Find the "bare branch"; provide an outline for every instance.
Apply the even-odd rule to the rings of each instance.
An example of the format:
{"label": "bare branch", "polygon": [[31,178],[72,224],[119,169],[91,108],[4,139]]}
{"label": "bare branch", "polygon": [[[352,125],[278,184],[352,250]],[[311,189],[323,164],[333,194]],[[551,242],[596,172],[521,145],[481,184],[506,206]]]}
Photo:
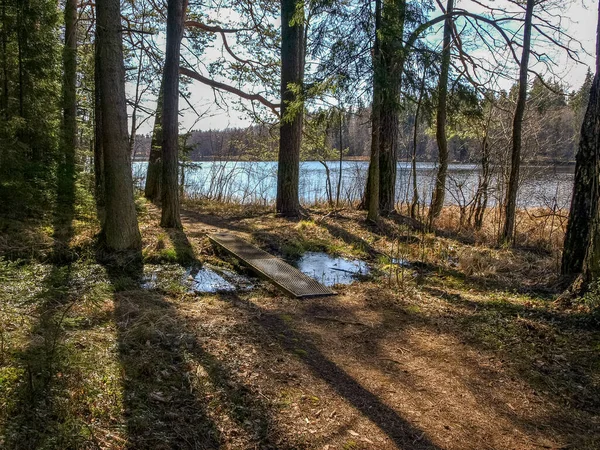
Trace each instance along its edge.
{"label": "bare branch", "polygon": [[179,70],[182,75],[184,75],[201,82],[216,89],[232,93],[247,100],[259,102],[271,109],[275,115],[279,117],[280,115],[277,109],[282,105],[271,102],[261,95],[259,94],[250,94],[229,85],[207,78],[195,71],[181,66]]}

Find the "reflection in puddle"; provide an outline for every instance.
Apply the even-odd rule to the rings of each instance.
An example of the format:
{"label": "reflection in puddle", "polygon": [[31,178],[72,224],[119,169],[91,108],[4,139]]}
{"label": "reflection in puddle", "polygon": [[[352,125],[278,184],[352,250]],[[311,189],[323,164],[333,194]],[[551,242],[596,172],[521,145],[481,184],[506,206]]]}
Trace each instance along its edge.
{"label": "reflection in puddle", "polygon": [[141,286],[142,289],[149,289],[147,290],[155,289],[157,286],[157,276],[158,278],[157,272],[152,272],[148,274],[145,274],[142,281]]}
{"label": "reflection in puddle", "polygon": [[182,273],[183,269],[179,266],[171,267],[154,267],[145,274],[141,284],[142,289],[159,289],[164,288],[168,289],[174,283],[180,284],[195,293],[207,293],[230,292],[242,290],[249,290],[254,288],[254,283],[248,278],[226,269],[205,265],[200,268],[196,267],[189,268]]}
{"label": "reflection in puddle", "polygon": [[390,262],[391,262],[392,265],[396,265],[401,267],[405,267],[407,268],[412,266],[412,264],[407,259],[401,258],[391,258]]}
{"label": "reflection in puddle", "polygon": [[236,287],[222,276],[213,270],[205,267],[200,269],[191,270],[189,277],[192,278],[191,285],[191,289],[196,292],[206,293],[227,292],[231,292],[236,290]]}
{"label": "reflection in puddle", "polygon": [[299,259],[291,263],[302,272],[329,287],[339,284],[350,284],[356,281],[357,277],[369,274],[369,268],[365,262],[358,260],[350,260],[340,257],[334,257],[322,252],[307,252]]}

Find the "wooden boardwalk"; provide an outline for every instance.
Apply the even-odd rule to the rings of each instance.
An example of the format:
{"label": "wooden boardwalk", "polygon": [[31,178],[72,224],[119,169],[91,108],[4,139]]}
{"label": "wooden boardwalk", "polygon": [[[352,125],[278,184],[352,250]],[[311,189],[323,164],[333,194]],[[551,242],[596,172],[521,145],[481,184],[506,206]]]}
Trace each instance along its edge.
{"label": "wooden boardwalk", "polygon": [[256,273],[271,282],[290,295],[299,298],[334,295],[332,290],[306,275],[282,260],[252,245],[246,241],[230,233],[216,233],[208,235],[210,241],[238,259]]}

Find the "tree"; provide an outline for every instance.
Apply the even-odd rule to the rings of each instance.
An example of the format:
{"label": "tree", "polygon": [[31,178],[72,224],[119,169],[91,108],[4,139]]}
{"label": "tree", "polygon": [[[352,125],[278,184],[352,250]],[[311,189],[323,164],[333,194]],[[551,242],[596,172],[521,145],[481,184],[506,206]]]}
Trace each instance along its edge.
{"label": "tree", "polygon": [[380,159],[379,155],[380,147],[380,123],[381,99],[380,86],[382,82],[378,79],[383,76],[383,71],[381,59],[380,36],[382,16],[382,11],[381,0],[376,0],[375,15],[375,38],[373,52],[373,96],[371,116],[371,149],[370,160],[365,197],[365,201],[367,208],[367,220],[371,222],[375,222],[379,219],[380,203],[380,196],[379,187],[381,174],[380,173]]}
{"label": "tree", "polygon": [[517,101],[513,123],[512,140],[511,167],[504,209],[504,220],[503,231],[501,237],[503,243],[508,244],[514,238],[515,226],[516,207],[519,179],[519,173],[521,161],[522,135],[522,126],[527,100],[527,83],[531,45],[532,23],[535,0],[527,0],[525,15],[523,47],[519,70],[519,88]]}
{"label": "tree", "polygon": [[[600,152],[600,21],[597,30],[596,57],[596,72],[592,82],[588,104],[581,130],[579,148],[576,157],[576,163],[573,193],[569,217],[564,244],[561,271],[564,275],[575,275],[583,272],[585,281],[598,280],[600,276],[599,264],[600,258],[600,219],[598,215],[598,204],[600,197],[600,193],[598,185],[600,172],[599,161]],[[600,1],[598,14],[600,19]]]}
{"label": "tree", "polygon": [[418,213],[417,209],[419,200],[417,176],[417,152],[418,140],[419,122],[421,118],[420,113],[423,106],[426,84],[427,73],[429,68],[427,63],[424,65],[422,77],[418,92],[418,97],[414,116],[413,133],[412,146],[411,165],[412,191],[412,200],[410,206],[410,217],[416,220]]}
{"label": "tree", "polygon": [[438,162],[439,166],[436,178],[432,201],[429,213],[429,225],[432,226],[434,221],[441,213],[444,203],[448,165],[448,144],[446,132],[448,86],[451,52],[453,18],[451,15],[454,8],[454,0],[448,0],[445,13],[449,16],[445,19],[442,55],[438,88],[438,97],[436,131],[436,136],[438,147]]}
{"label": "tree", "polygon": [[303,85],[305,44],[304,37],[304,11],[303,3],[298,0],[281,0],[281,111],[280,140],[278,162],[276,211],[280,214],[287,217],[296,217],[300,215],[299,193],[299,168],[303,118],[303,104],[302,97]]}
{"label": "tree", "polygon": [[378,80],[381,84],[380,88],[379,115],[379,204],[380,212],[387,215],[395,210],[396,195],[397,153],[399,127],[400,89],[406,54],[403,45],[403,40],[406,12],[406,0],[384,0],[382,7],[382,15],[383,23],[381,32],[382,36],[380,44],[381,74]]}
{"label": "tree", "polygon": [[98,32],[96,29],[96,37],[94,47],[94,119],[94,191],[98,216],[102,227],[103,226],[105,217],[105,185],[104,162],[103,137],[102,107],[101,96],[102,72],[100,68],[101,59],[100,56],[100,48],[98,45]]}
{"label": "tree", "polygon": [[162,127],[163,140],[162,151],[162,178],[161,195],[162,205],[161,226],[167,228],[176,228],[181,229],[178,180],[178,163],[179,159],[178,142],[178,131],[179,69],[181,41],[183,36],[183,25],[187,3],[187,0],[169,0],[167,8],[167,23],[166,52],[164,72]]}
{"label": "tree", "polygon": [[66,0],[64,9],[65,27],[65,41],[63,51],[63,68],[64,72],[63,79],[63,138],[65,173],[61,175],[67,178],[73,178],[75,169],[75,154],[77,143],[77,60],[77,35],[76,31],[77,19],[77,0]]}
{"label": "tree", "polygon": [[151,201],[156,201],[161,198],[162,159],[162,145],[163,139],[162,126],[163,96],[164,73],[161,79],[161,85],[158,97],[153,129],[150,152],[145,183],[145,197]]}
{"label": "tree", "polygon": [[400,109],[400,89],[406,54],[403,41],[406,11],[406,0],[380,0],[380,5],[376,7],[375,45],[373,52],[373,97],[371,121],[372,127],[371,153],[365,198],[365,205],[368,209],[368,221],[377,221],[380,212],[386,215],[395,209],[395,192],[397,165],[398,117]]}
{"label": "tree", "polygon": [[[56,2],[51,0],[30,0],[26,1],[2,0],[0,6],[0,196],[0,210],[5,211],[10,215],[37,214],[42,212],[41,206],[50,204],[52,200],[53,186],[56,182],[57,168],[64,158],[61,129],[63,114],[61,89],[63,72],[61,63],[60,12]],[[40,200],[38,205],[31,204],[30,198]]]}
{"label": "tree", "polygon": [[141,249],[141,240],[137,220],[133,195],[133,186],[131,160],[128,143],[126,100],[125,95],[125,71],[123,59],[121,21],[119,0],[104,0],[97,3],[97,19],[98,51],[97,55],[100,73],[100,97],[102,116],[102,139],[105,187],[105,218],[102,231],[102,237],[107,249],[115,251]]}

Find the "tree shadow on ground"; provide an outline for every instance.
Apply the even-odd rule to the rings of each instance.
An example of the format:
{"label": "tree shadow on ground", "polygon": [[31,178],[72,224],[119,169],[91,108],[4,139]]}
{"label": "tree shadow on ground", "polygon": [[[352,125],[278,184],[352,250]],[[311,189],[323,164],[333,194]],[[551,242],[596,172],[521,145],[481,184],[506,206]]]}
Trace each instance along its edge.
{"label": "tree shadow on ground", "polygon": [[29,332],[30,338],[26,348],[16,355],[23,377],[14,394],[13,408],[8,415],[12,418],[3,433],[9,448],[22,449],[38,448],[48,445],[64,448],[76,445],[75,434],[61,423],[64,408],[62,398],[66,396],[66,381],[59,376],[67,364],[69,350],[63,343],[63,321],[76,300],[76,289],[73,285],[71,263],[76,255],[70,250],[70,243],[73,236],[73,221],[75,214],[75,177],[67,174],[65,169],[62,165],[59,169],[57,194],[53,212],[53,247],[49,258],[52,263],[47,274],[41,282],[42,289],[35,297],[35,321]]}
{"label": "tree shadow on ground", "polygon": [[556,284],[547,279],[543,280],[536,284],[525,285],[507,277],[504,279],[494,279],[486,276],[468,275],[460,270],[439,264],[417,262],[421,271],[420,278],[425,278],[429,275],[435,274],[442,277],[447,277],[472,286],[479,290],[492,292],[499,291],[511,292],[520,295],[533,295],[550,300],[558,293]]}
{"label": "tree shadow on ground", "polygon": [[[539,436],[545,436],[539,430],[547,430],[547,438],[583,444],[600,438],[598,433],[579,436],[581,429],[593,429],[594,418],[600,409],[595,368],[600,366],[600,355],[590,353],[600,341],[600,334],[594,332],[594,322],[584,314],[565,314],[541,308],[502,301],[477,302],[434,288],[424,287],[425,293],[459,307],[450,309],[441,305],[439,309],[425,313],[412,304],[404,305],[393,300],[393,296],[375,288],[363,293],[366,297],[377,296],[380,302],[388,295],[390,302],[365,307],[379,312],[385,307],[385,312],[379,315],[380,323],[373,326],[356,319],[354,309],[343,303],[302,303],[299,307],[304,320],[314,322],[314,318],[325,315],[334,319],[330,324],[341,333],[349,327],[360,328],[359,332],[340,337],[352,350],[362,367],[381,372],[395,372],[398,381],[411,392],[420,392],[419,399],[436,403],[436,390],[452,391],[451,384],[443,386],[447,380],[460,388],[465,400],[475,398],[478,405],[516,429]],[[419,343],[424,336],[449,336],[457,354],[434,353],[429,339]],[[416,342],[400,352],[399,361],[389,354],[390,349],[408,339],[403,330],[406,326],[419,330]],[[497,385],[500,391],[506,381],[511,385],[506,394],[519,399],[510,400],[494,391]],[[542,404],[544,412],[538,415],[527,411],[529,402]],[[442,407],[450,413],[461,410],[461,403],[454,405],[450,402]],[[426,361],[419,363],[423,370],[403,370],[411,367],[410,360]],[[441,382],[431,377],[430,371],[442,377]],[[468,428],[470,419],[465,418],[460,424]],[[322,327],[324,334],[338,334]],[[387,368],[381,361],[388,361]],[[572,335],[567,341],[566,333]]]}
{"label": "tree shadow on ground", "polygon": [[[600,411],[600,394],[593,389],[594,382],[590,375],[594,372],[593,367],[600,367],[600,355],[596,352],[569,352],[569,347],[576,343],[564,339],[567,334],[580,337],[582,347],[584,338],[593,344],[594,336],[600,343],[600,333],[597,332],[600,318],[583,312],[565,312],[542,307],[536,307],[499,300],[489,300],[485,302],[478,302],[467,299],[458,294],[451,294],[439,288],[423,287],[425,292],[465,311],[464,315],[457,314],[458,323],[449,330],[471,345],[488,351],[495,346],[502,348],[523,366],[519,375],[535,387],[556,391],[557,386],[561,387],[560,397],[567,399],[571,405],[588,406],[596,411]],[[503,341],[511,339],[514,342],[510,345]]]}
{"label": "tree shadow on ground", "polygon": [[[487,360],[500,362],[494,370],[487,364],[481,366],[478,358],[470,357],[464,350],[462,358],[466,361],[466,369],[478,367],[463,385],[484,405],[488,404],[498,415],[532,433],[545,429],[550,439],[566,440],[575,448],[589,448],[590,442],[596,442],[600,437],[598,433],[581,433],[586,429],[594,429],[593,421],[600,411],[600,397],[597,390],[598,380],[596,375],[600,362],[600,356],[594,350],[600,342],[597,319],[585,313],[556,311],[541,305],[514,303],[499,299],[471,300],[459,294],[450,293],[441,288],[425,286],[421,288],[427,294],[442,301],[439,310],[425,314],[411,312],[417,317],[410,322],[437,335],[446,335],[464,345],[465,350],[472,349],[485,356],[483,363]],[[502,383],[502,378],[517,380],[531,388],[519,393],[528,401],[539,402],[543,407],[544,413],[540,416],[528,417],[518,413],[505,402],[490,402],[491,393],[487,383]],[[453,307],[449,309],[442,304],[446,302]]]}
{"label": "tree shadow on ground", "polygon": [[176,253],[177,261],[180,265],[186,267],[193,263],[197,262],[197,258],[194,250],[185,233],[181,230],[174,228],[168,228],[166,231],[172,243]]}
{"label": "tree shadow on ground", "polygon": [[[120,362],[123,370],[123,399],[127,428],[128,448],[145,449],[187,448],[192,449],[212,449],[246,440],[244,448],[284,449],[273,433],[272,421],[268,410],[254,393],[234,377],[225,363],[209,352],[198,339],[197,330],[191,329],[175,301],[154,291],[142,291],[137,286],[142,274],[141,265],[133,271],[131,266],[125,274],[122,269],[107,267],[111,283],[120,289],[114,296]],[[246,436],[223,436],[222,427],[215,422],[226,415]]]}
{"label": "tree shadow on ground", "polygon": [[[183,219],[188,218],[193,221],[202,223],[217,228],[224,228],[230,230],[249,233],[253,231],[248,225],[241,223],[241,220],[256,216],[246,216],[226,218],[210,214],[203,214],[203,213],[188,209],[182,209],[181,212]],[[256,214],[259,216],[270,214],[270,213],[266,213]]]}
{"label": "tree shadow on ground", "polygon": [[118,352],[123,376],[123,405],[127,431],[127,448],[144,449],[195,448],[207,449],[218,448],[221,443],[220,432],[206,413],[205,403],[200,399],[188,377],[188,348],[193,345],[193,339],[183,330],[172,305],[160,293],[140,290],[139,285],[142,278],[142,264],[130,264],[126,270],[117,266],[106,266],[109,281],[115,289],[114,300],[114,312],[117,331]]}
{"label": "tree shadow on ground", "polygon": [[382,430],[398,448],[407,449],[436,449],[440,448],[428,439],[423,431],[417,428],[399,415],[395,410],[384,403],[374,394],[365,388],[341,368],[325,356],[311,340],[308,336],[290,328],[283,319],[249,301],[245,300],[234,294],[222,294],[221,299],[230,303],[234,306],[245,309],[258,310],[258,314],[253,315],[253,321],[267,333],[289,353],[301,357],[302,361],[313,375],[322,380],[341,397]]}
{"label": "tree shadow on ground", "polygon": [[318,224],[328,231],[333,236],[342,239],[345,243],[358,250],[366,253],[372,258],[377,257],[381,253],[365,240],[361,238],[341,227],[325,221],[323,221]]}

